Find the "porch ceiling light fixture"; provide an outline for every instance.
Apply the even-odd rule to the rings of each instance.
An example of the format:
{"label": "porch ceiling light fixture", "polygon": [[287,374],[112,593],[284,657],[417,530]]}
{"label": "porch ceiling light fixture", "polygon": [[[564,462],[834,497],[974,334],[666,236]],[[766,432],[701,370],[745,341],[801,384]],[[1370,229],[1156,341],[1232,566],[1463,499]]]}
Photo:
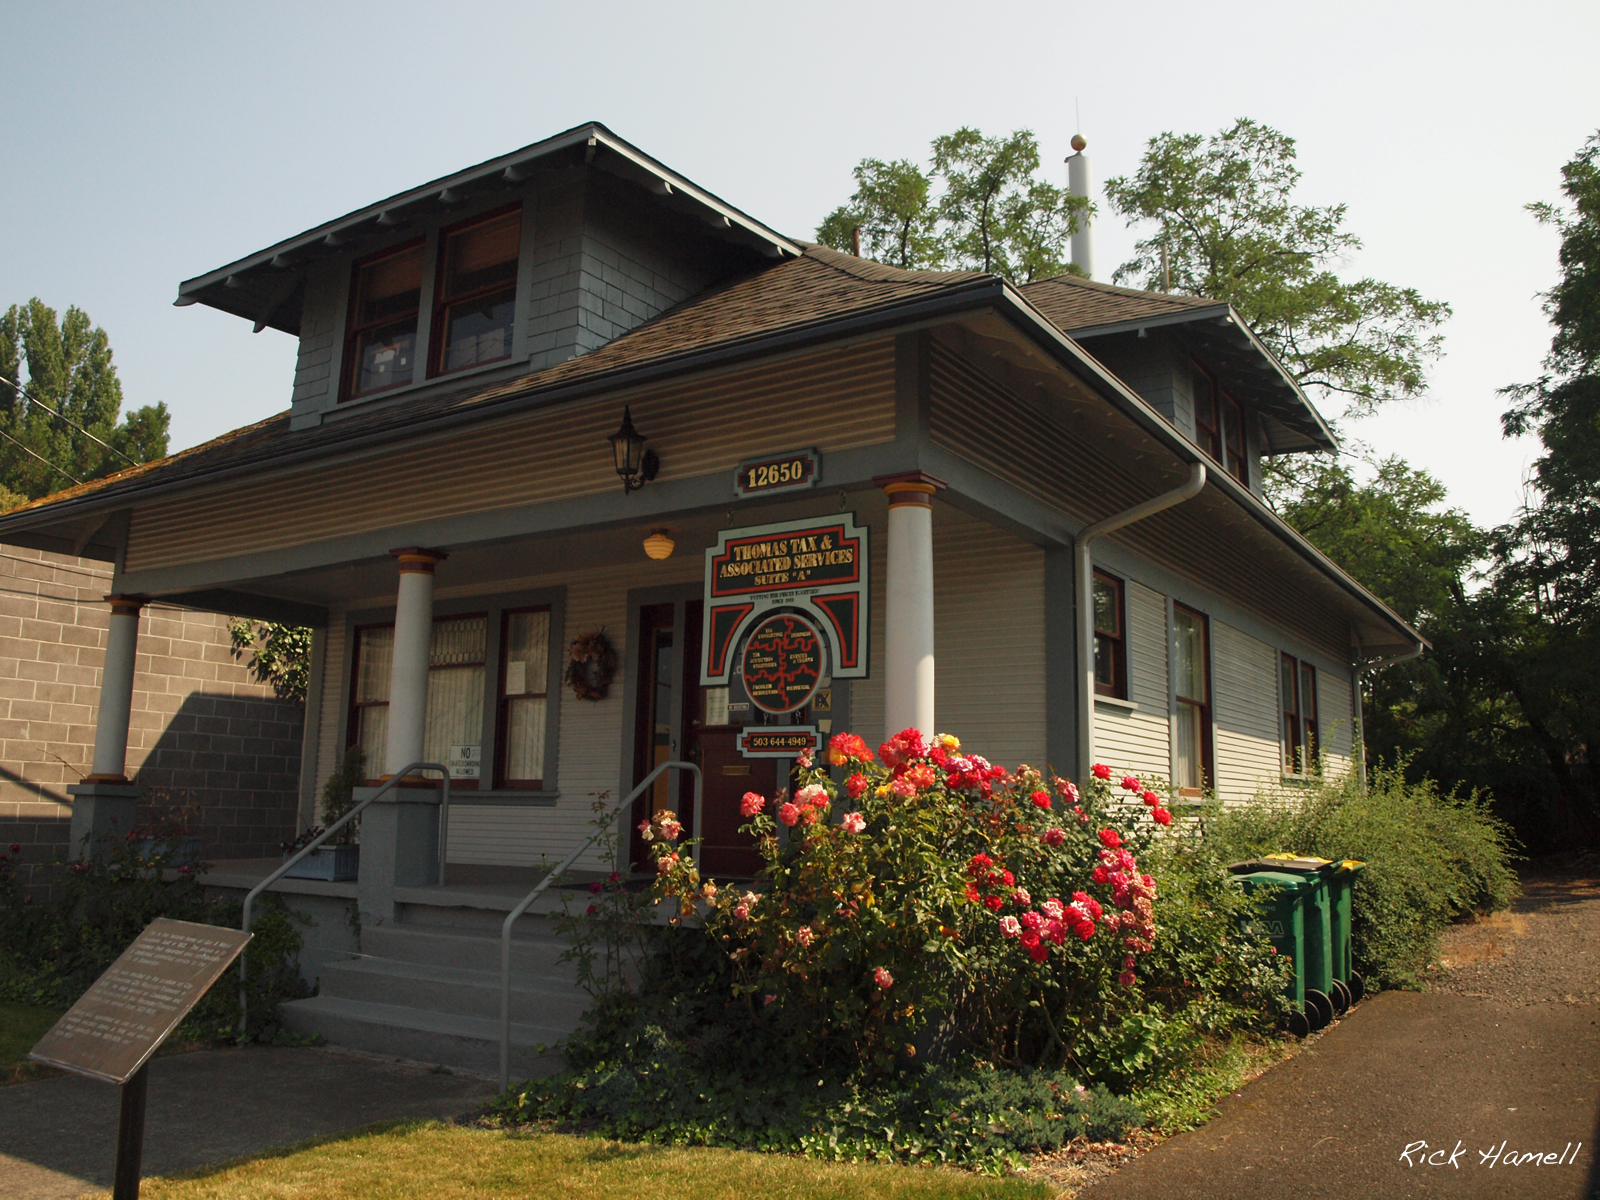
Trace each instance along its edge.
{"label": "porch ceiling light fixture", "polygon": [[669,535],[669,531],[663,528],[654,530],[644,539],[643,544],[645,552],[650,559],[660,561],[670,557],[675,547],[675,542]]}
{"label": "porch ceiling light fixture", "polygon": [[623,423],[617,432],[608,439],[612,445],[616,472],[622,479],[626,493],[638,490],[645,483],[655,478],[659,468],[659,459],[653,450],[646,449],[644,444],[648,439],[633,426],[629,409],[625,406]]}

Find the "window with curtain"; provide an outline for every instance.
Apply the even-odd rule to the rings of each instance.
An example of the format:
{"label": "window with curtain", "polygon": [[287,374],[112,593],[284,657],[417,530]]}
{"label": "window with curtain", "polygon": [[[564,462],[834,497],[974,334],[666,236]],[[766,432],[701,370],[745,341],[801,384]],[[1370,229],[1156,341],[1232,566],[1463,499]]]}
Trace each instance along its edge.
{"label": "window with curtain", "polygon": [[[455,786],[476,787],[480,772],[485,677],[486,617],[479,615],[436,619],[433,627],[422,759],[447,764]],[[361,628],[357,632],[350,737],[363,750],[368,778],[380,776],[386,769],[389,697],[395,632],[392,624]]]}
{"label": "window with curtain", "polygon": [[536,788],[543,787],[547,728],[550,612],[547,608],[507,612],[503,615],[502,656],[498,701],[500,738],[498,778],[502,786]]}
{"label": "window with curtain", "polygon": [[1181,606],[1174,606],[1175,659],[1174,666],[1176,701],[1175,783],[1186,792],[1193,793],[1213,783],[1211,758],[1211,701],[1209,691],[1208,621],[1204,615]]}
{"label": "window with curtain", "polygon": [[1101,695],[1124,699],[1128,697],[1124,591],[1123,580],[1097,570],[1093,576],[1095,693]]}
{"label": "window with curtain", "polygon": [[1305,775],[1315,769],[1319,748],[1316,687],[1316,669],[1311,665],[1283,652],[1280,657],[1280,689],[1283,707],[1284,770],[1286,774]]}

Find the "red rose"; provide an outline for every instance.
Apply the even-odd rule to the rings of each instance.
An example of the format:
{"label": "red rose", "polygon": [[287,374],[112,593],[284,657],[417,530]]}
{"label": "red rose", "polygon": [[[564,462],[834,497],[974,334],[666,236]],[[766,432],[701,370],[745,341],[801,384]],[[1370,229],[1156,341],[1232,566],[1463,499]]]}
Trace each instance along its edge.
{"label": "red rose", "polygon": [[1143,794],[1142,798],[1145,804],[1151,807],[1155,807],[1159,805],[1160,799],[1156,793],[1147,789]]}
{"label": "red rose", "polygon": [[965,890],[965,897],[970,902],[976,903],[980,901],[981,897],[975,885],[969,884]]}
{"label": "red rose", "polygon": [[1152,816],[1155,822],[1163,826],[1169,826],[1172,821],[1171,813],[1163,808],[1157,807],[1152,812]]}
{"label": "red rose", "polygon": [[1061,847],[1064,843],[1065,837],[1064,830],[1057,828],[1052,828],[1045,831],[1040,840],[1045,844],[1052,847]]}
{"label": "red rose", "polygon": [[1120,837],[1115,830],[1107,828],[1099,831],[1098,835],[1099,839],[1106,848],[1114,850],[1119,848],[1122,843]]}
{"label": "red rose", "polygon": [[1121,787],[1125,790],[1132,792],[1138,792],[1142,790],[1142,786],[1139,780],[1131,774],[1123,778],[1121,782]]}
{"label": "red rose", "polygon": [[997,912],[1003,907],[1004,901],[999,895],[991,895],[985,899],[984,904],[992,911]]}
{"label": "red rose", "polygon": [[1042,809],[1049,809],[1052,803],[1050,795],[1042,790],[1032,792],[1030,799],[1035,806]]}
{"label": "red rose", "polygon": [[1109,874],[1107,868],[1102,865],[1094,868],[1092,875],[1093,882],[1097,884],[1103,884],[1107,883]]}
{"label": "red rose", "polygon": [[1092,765],[1092,773],[1095,778],[1102,780],[1109,780],[1112,773],[1110,767],[1105,764],[1097,763]]}

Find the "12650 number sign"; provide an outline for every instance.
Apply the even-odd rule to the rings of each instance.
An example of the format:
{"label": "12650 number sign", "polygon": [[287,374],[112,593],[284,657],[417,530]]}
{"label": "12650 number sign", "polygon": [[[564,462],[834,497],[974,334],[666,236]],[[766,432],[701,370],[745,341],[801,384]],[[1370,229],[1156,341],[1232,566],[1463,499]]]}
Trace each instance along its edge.
{"label": "12650 number sign", "polygon": [[811,488],[817,483],[820,473],[820,458],[817,451],[809,449],[777,456],[748,460],[740,465],[736,479],[736,492],[742,496]]}

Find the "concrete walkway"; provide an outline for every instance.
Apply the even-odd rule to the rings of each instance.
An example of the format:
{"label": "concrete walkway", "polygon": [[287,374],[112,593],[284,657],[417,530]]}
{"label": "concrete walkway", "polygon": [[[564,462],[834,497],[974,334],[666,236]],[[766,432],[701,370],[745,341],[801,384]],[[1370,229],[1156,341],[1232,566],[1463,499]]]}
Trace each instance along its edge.
{"label": "concrete walkway", "polygon": [[[389,1118],[452,1118],[474,1109],[495,1092],[491,1082],[476,1076],[435,1073],[426,1068],[315,1048],[256,1047],[247,1049],[206,1051],[155,1059],[151,1062],[143,1171],[146,1177],[190,1169]],[[0,1195],[10,1200],[64,1200],[110,1189],[118,1108],[118,1088],[82,1077],[66,1076],[0,1088]]]}
{"label": "concrete walkway", "polygon": [[1600,930],[1600,887],[1588,880],[1565,885],[1531,884],[1522,910],[1452,930],[1446,940],[1443,972],[1428,993],[1385,992],[1364,1003],[1302,1053],[1223,1101],[1210,1123],[1173,1139],[1078,1194],[1081,1200],[1202,1200],[1279,1195],[1300,1200],[1346,1200],[1353,1196],[1565,1200],[1600,1198]]}

